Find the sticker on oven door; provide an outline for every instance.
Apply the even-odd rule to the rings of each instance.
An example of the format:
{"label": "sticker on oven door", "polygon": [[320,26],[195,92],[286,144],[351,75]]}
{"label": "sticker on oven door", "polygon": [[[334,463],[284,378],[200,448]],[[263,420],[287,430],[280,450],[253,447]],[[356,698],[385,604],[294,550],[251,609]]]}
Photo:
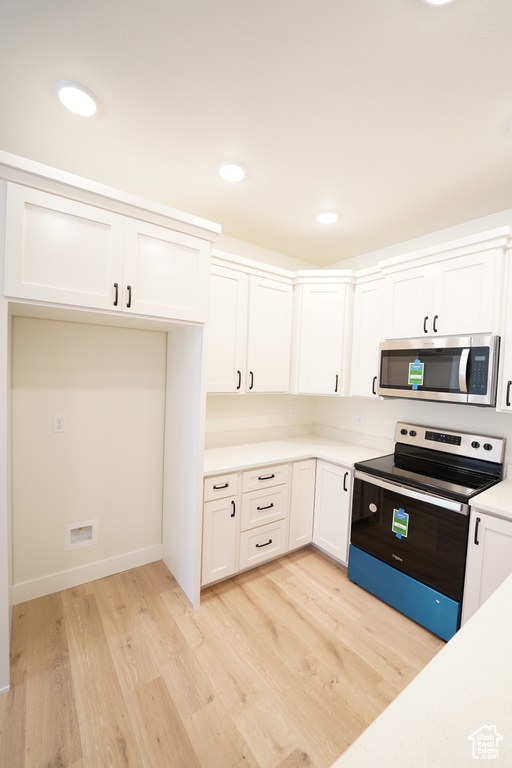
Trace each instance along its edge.
{"label": "sticker on oven door", "polygon": [[397,538],[407,537],[408,533],[409,514],[405,512],[402,508],[393,510],[392,531],[396,534]]}
{"label": "sticker on oven door", "polygon": [[376,513],[378,508],[376,504],[372,502],[372,503],[369,504],[369,509],[372,513]]}
{"label": "sticker on oven door", "polygon": [[409,385],[412,385],[412,389],[415,390],[420,386],[423,385],[424,371],[424,363],[419,361],[421,360],[417,359],[409,364],[409,372],[408,381]]}

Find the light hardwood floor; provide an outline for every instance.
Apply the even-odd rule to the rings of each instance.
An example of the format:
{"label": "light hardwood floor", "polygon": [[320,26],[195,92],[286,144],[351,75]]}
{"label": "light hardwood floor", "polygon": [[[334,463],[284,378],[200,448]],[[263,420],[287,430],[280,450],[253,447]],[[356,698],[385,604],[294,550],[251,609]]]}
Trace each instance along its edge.
{"label": "light hardwood floor", "polygon": [[103,768],[107,766],[199,768],[261,768],[328,767],[445,644],[441,640],[347,580],[346,570],[310,546],[203,591],[201,608],[193,611],[164,564],[159,562],[16,606],[13,619],[11,692],[0,696],[0,764],[1,768],[42,767]]}

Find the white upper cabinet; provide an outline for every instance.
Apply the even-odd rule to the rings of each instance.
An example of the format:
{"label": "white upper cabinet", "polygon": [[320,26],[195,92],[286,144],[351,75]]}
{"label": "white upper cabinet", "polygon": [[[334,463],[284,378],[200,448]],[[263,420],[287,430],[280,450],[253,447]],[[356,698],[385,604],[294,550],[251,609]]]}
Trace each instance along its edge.
{"label": "white upper cabinet", "polygon": [[121,311],[154,317],[204,323],[206,319],[208,296],[208,275],[210,243],[205,240],[47,192],[8,183],[6,202],[5,273],[4,293],[8,297],[103,310]]}
{"label": "white upper cabinet", "polygon": [[505,283],[503,306],[504,306],[503,328],[501,341],[497,406],[497,411],[512,411],[512,251],[508,250],[506,258]]}
{"label": "white upper cabinet", "polygon": [[242,272],[212,264],[210,287],[210,307],[206,338],[206,371],[207,391],[213,393],[233,393],[242,391],[242,383],[245,390],[245,364],[246,356],[248,276]]}
{"label": "white upper cabinet", "polygon": [[313,281],[313,271],[310,276],[300,278],[300,282],[294,286],[294,336],[292,361],[293,381],[292,390],[300,394],[341,395],[348,393],[353,297],[352,277],[346,278],[322,276],[318,281]]}
{"label": "white upper cabinet", "polygon": [[248,391],[259,392],[289,392],[292,319],[292,284],[263,277],[250,276],[249,285],[249,298],[246,387]]}
{"label": "white upper cabinet", "polygon": [[212,393],[289,392],[292,309],[292,289],[291,280],[251,274],[250,267],[245,269],[241,263],[237,270],[215,260],[211,269],[210,313],[207,328],[207,340],[206,371],[207,391]]}
{"label": "white upper cabinet", "polygon": [[208,286],[210,247],[208,242],[192,236],[139,220],[127,218],[125,222],[126,230],[124,270],[125,309],[140,314],[193,322],[205,322],[208,304]]}
{"label": "white upper cabinet", "polygon": [[378,368],[379,343],[383,337],[383,311],[384,289],[382,278],[370,278],[366,277],[356,284],[354,298],[354,310],[350,391],[350,396],[365,397],[372,397],[376,396]]}
{"label": "white upper cabinet", "polygon": [[500,321],[500,292],[503,254],[501,248],[491,248],[475,253],[469,253],[428,263],[422,258],[420,265],[416,259],[391,268],[383,265],[385,273],[385,338],[411,338],[425,336],[464,335],[497,332]]}

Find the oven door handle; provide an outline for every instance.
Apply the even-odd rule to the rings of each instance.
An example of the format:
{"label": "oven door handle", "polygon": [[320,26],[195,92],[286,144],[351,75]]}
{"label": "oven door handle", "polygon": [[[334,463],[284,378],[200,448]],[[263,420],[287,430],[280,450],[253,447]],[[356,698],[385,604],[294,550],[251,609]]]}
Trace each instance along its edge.
{"label": "oven door handle", "polygon": [[355,473],[355,478],[409,498],[421,501],[467,516],[469,513],[469,509],[468,505],[420,491],[401,484],[388,481],[356,470]]}
{"label": "oven door handle", "polygon": [[464,348],[461,354],[459,368],[459,388],[461,393],[468,393],[467,382],[467,373],[468,363],[470,352],[470,348]]}

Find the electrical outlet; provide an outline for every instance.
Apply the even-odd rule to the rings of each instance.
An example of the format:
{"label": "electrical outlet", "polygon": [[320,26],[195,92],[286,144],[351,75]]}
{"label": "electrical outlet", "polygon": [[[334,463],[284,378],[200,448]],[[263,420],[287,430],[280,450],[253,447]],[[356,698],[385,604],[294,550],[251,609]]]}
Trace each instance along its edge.
{"label": "electrical outlet", "polygon": [[295,405],[291,405],[290,408],[289,413],[290,417],[295,417],[296,415],[296,407]]}
{"label": "electrical outlet", "polygon": [[53,415],[53,433],[62,433],[66,432],[66,415]]}
{"label": "electrical outlet", "polygon": [[356,419],[358,423],[363,423],[364,419],[364,415],[362,411],[357,411],[356,414]]}

